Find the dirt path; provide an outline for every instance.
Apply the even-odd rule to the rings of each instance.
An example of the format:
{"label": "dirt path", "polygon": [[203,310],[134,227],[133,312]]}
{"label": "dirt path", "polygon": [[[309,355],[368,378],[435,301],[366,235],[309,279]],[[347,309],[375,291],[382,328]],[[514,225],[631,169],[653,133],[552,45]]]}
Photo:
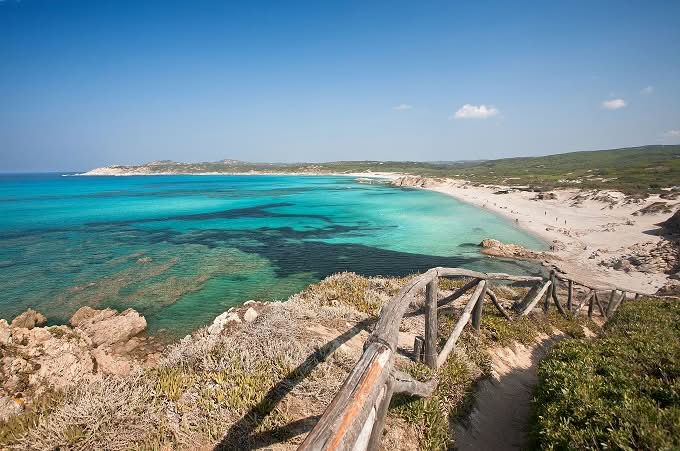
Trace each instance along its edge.
{"label": "dirt path", "polygon": [[533,389],[537,382],[537,366],[541,359],[546,356],[552,346],[563,337],[559,336],[549,337],[545,334],[536,345],[529,347],[518,344],[510,348],[503,348],[492,352],[492,366],[495,376],[479,383],[475,392],[475,402],[472,412],[464,422],[455,426],[456,450],[520,450],[526,446],[530,405]]}

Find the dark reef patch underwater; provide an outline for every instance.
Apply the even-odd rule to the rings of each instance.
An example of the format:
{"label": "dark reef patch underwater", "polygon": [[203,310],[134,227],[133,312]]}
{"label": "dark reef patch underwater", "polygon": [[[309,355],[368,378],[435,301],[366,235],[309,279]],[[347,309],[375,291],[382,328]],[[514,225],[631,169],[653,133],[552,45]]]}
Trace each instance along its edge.
{"label": "dark reef patch underwater", "polygon": [[147,316],[150,334],[163,330],[176,338],[210,322],[218,314],[250,299],[282,299],[335,272],[353,271],[363,275],[405,275],[436,266],[458,266],[487,271],[525,272],[539,270],[532,264],[488,259],[470,245],[488,237],[542,249],[545,244],[516,228],[512,222],[435,192],[394,188],[378,184],[359,184],[350,177],[238,176],[65,177],[56,174],[0,175],[0,206],[0,317],[11,318],[30,307],[43,313],[54,323],[63,323],[83,304],[94,307],[133,308]]}

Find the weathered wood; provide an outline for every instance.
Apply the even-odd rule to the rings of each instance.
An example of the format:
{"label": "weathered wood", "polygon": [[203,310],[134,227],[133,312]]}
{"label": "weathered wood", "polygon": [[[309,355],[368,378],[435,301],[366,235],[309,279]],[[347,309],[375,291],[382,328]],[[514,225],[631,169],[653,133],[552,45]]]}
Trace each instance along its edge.
{"label": "weathered wood", "polygon": [[634,300],[636,301],[640,298],[640,294],[638,293],[636,293],[635,296]]}
{"label": "weathered wood", "polygon": [[607,319],[607,315],[605,310],[599,298],[596,292],[596,294],[594,297],[596,304],[597,305],[601,315],[605,320]]}
{"label": "weathered wood", "polygon": [[485,283],[481,293],[478,297],[478,301],[475,306],[472,313],[472,325],[475,332],[479,334],[480,332],[483,309],[484,299],[486,294],[488,283],[489,282]]}
{"label": "weathered wood", "polygon": [[426,284],[425,318],[425,331],[424,356],[424,362],[426,366],[433,369],[436,367],[437,351],[437,306],[438,278],[434,277]]}
{"label": "weathered wood", "polygon": [[547,291],[545,296],[543,309],[546,314],[548,313],[551,299],[552,297],[553,292],[555,288],[555,276],[554,271],[551,271],[550,277],[549,280],[551,284]]}
{"label": "weathered wood", "polygon": [[459,298],[472,288],[478,284],[480,279],[472,279],[463,286],[450,295],[438,301],[438,307],[441,307]]}
{"label": "weathered wood", "polygon": [[386,344],[374,342],[368,345],[364,353],[327,409],[299,448],[299,450],[340,450],[363,449],[368,446],[367,436],[363,447],[355,446],[368,425],[370,433],[376,420],[376,407],[379,402],[384,400],[386,392],[386,385],[391,374],[394,356],[394,352]]}
{"label": "weathered wood", "polygon": [[568,280],[568,291],[567,306],[567,310],[572,313],[573,303],[573,282],[572,280]]}
{"label": "weathered wood", "polygon": [[521,301],[516,301],[513,306],[512,309],[518,313],[520,313],[525,310],[527,305],[536,297],[536,295],[543,286],[543,283],[538,283],[531,286],[529,290]]}
{"label": "weathered wood", "polygon": [[437,385],[437,381],[435,379],[425,382],[421,382],[416,380],[409,375],[400,371],[393,370],[394,386],[394,393],[401,393],[419,397],[429,397],[433,392]]}
{"label": "weathered wood", "polygon": [[512,317],[510,316],[506,310],[500,303],[496,295],[492,290],[487,288],[486,294],[488,295],[494,305],[505,318],[510,321],[513,321]]}
{"label": "weathered wood", "polygon": [[617,290],[613,289],[615,290],[612,290],[610,295],[606,310],[606,315],[608,318],[612,314],[615,307],[615,301],[617,293]]}
{"label": "weathered wood", "polygon": [[[564,309],[561,305],[558,299],[557,292],[557,288],[556,283],[554,283],[551,292],[552,298],[559,312],[564,316],[566,316],[566,313]],[[557,281],[553,278],[553,282]]]}
{"label": "weathered wood", "polygon": [[589,302],[594,295],[595,291],[590,289],[584,298],[576,308],[574,314],[578,314],[578,313],[582,308],[585,305]]}
{"label": "weathered wood", "polygon": [[548,280],[539,291],[534,298],[526,307],[520,314],[522,317],[526,315],[532,311],[534,307],[544,295],[551,286],[552,282]]}
{"label": "weathered wood", "polygon": [[620,297],[616,300],[611,312],[611,313],[607,315],[610,317],[616,312],[625,299],[627,295],[626,291],[622,291],[622,293]]}
{"label": "weathered wood", "polygon": [[437,273],[436,269],[432,269],[421,275],[415,277],[402,288],[388,303],[383,306],[380,316],[373,332],[369,337],[367,343],[376,342],[384,342],[391,348],[393,352],[396,352],[399,333],[399,326],[404,315],[416,294],[425,287],[426,284],[435,277]]}
{"label": "weathered wood", "polygon": [[[385,387],[385,392],[384,394],[375,407],[376,417],[372,427],[366,450],[378,450],[383,435],[383,431],[389,406],[395,387],[395,382],[394,378],[390,378]],[[358,440],[354,448],[355,449],[361,449],[362,443]]]}
{"label": "weathered wood", "polygon": [[588,318],[592,319],[594,308],[594,303],[597,298],[597,292],[596,290],[592,290],[590,291],[594,294],[593,295],[590,299],[590,301],[588,309]]}
{"label": "weathered wood", "polygon": [[453,350],[456,342],[470,318],[472,311],[477,303],[480,299],[480,295],[485,288],[487,283],[485,280],[481,280],[478,285],[463,311],[450,336],[442,349],[442,350],[437,359],[437,368],[441,367]]}
{"label": "weathered wood", "polygon": [[481,279],[494,280],[505,280],[519,282],[541,281],[543,279],[538,276],[518,276],[501,273],[485,273],[459,268],[448,268],[438,267],[436,268],[438,276],[443,277],[449,277],[458,276]]}
{"label": "weathered wood", "polygon": [[414,361],[417,362],[421,362],[423,358],[424,342],[424,341],[423,337],[417,336],[414,339]]}

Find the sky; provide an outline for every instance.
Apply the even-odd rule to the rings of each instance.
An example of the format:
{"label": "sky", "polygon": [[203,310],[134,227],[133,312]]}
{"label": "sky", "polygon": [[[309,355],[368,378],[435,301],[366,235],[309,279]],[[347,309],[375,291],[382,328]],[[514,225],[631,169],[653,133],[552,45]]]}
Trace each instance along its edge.
{"label": "sky", "polygon": [[77,171],[112,164],[136,164],[154,160],[213,161],[228,158],[249,161],[287,162],[353,160],[410,160],[431,161],[485,159],[680,142],[680,1],[457,2],[453,1],[218,1],[0,0],[0,172]]}

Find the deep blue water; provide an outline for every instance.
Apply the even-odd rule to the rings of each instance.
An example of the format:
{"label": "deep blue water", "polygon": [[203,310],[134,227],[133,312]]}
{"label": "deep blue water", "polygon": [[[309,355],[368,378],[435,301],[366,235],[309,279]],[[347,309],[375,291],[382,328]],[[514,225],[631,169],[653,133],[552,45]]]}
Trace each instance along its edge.
{"label": "deep blue water", "polygon": [[438,193],[357,183],[352,177],[234,176],[69,177],[53,174],[34,175],[0,175],[0,318],[10,318],[30,307],[43,312],[53,324],[65,322],[80,306],[134,308],[146,315],[151,334],[162,329],[177,337],[209,323],[218,313],[250,299],[283,299],[334,272],[351,271],[366,275],[404,275],[438,266],[459,266],[487,271],[527,272],[527,264],[490,259],[481,255],[476,245],[486,236],[541,249],[545,244],[517,228],[510,221]]}

